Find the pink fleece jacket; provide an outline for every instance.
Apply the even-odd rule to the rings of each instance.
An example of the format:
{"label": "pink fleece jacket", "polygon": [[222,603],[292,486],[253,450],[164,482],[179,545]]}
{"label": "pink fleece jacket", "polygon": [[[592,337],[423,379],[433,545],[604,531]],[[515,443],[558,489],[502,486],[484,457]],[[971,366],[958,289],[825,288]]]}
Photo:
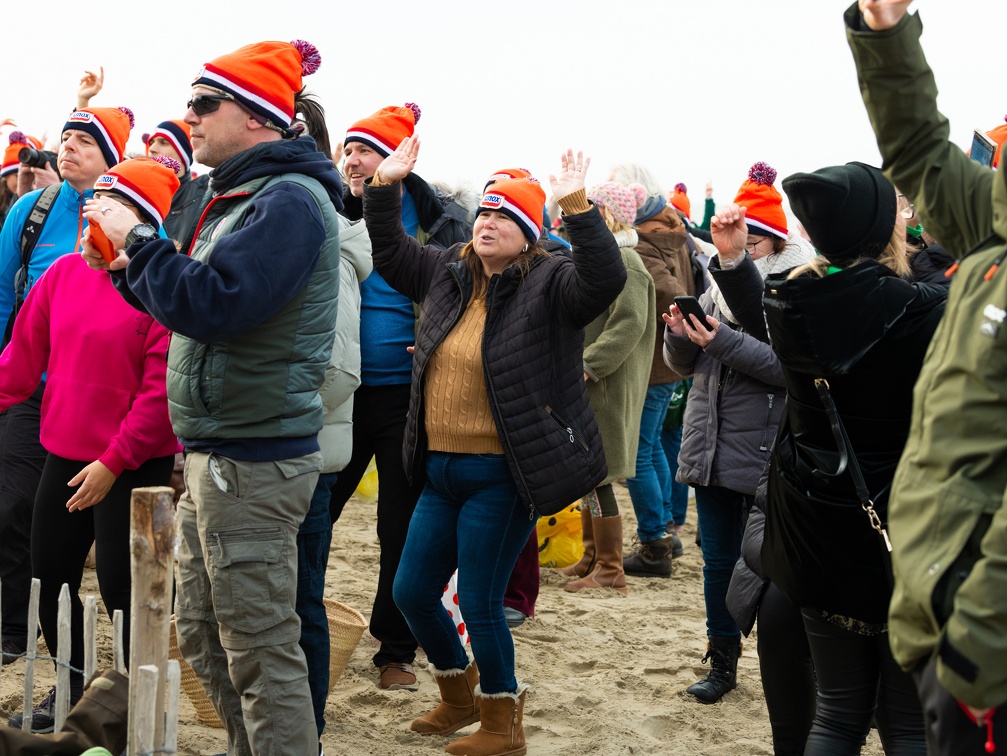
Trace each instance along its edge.
{"label": "pink fleece jacket", "polygon": [[135,469],[151,458],[174,455],[180,448],[169,421],[166,393],[166,358],[170,332],[147,315],[130,307],[113,287],[108,273],[91,270],[79,255],[61,256],[32,287],[16,320],[11,342],[0,356],[0,411],[31,396],[46,371],[46,388],[41,410],[40,442],[48,452],[64,458],[88,462],[98,459],[117,476],[125,469]]}

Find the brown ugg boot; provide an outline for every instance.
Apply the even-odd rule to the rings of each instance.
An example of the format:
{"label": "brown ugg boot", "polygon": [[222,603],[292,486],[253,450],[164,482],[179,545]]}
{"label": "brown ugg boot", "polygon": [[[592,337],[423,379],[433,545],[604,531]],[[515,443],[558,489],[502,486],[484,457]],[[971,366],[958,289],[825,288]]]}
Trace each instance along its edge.
{"label": "brown ugg boot", "polygon": [[475,692],[479,679],[476,665],[473,660],[466,669],[437,670],[431,666],[431,670],[440,692],[441,701],[432,711],[412,722],[409,729],[424,735],[447,735],[479,720],[480,704]]}
{"label": "brown ugg boot", "polygon": [[586,504],[583,504],[580,511],[582,527],[584,551],[582,558],[577,563],[559,570],[563,575],[568,577],[581,578],[588,574],[594,566],[596,556],[593,529],[593,520]]}
{"label": "brown ugg boot", "polygon": [[461,738],[448,745],[444,752],[458,756],[524,756],[527,752],[523,727],[523,712],[527,688],[525,684],[519,684],[516,692],[483,695],[477,686],[476,693],[480,700],[480,727],[475,733]]}
{"label": "brown ugg boot", "polygon": [[611,588],[625,595],[628,591],[623,567],[622,548],[622,522],[621,515],[610,517],[597,518],[593,520],[594,542],[597,554],[594,568],[584,577],[566,584],[563,588],[571,593],[586,589]]}

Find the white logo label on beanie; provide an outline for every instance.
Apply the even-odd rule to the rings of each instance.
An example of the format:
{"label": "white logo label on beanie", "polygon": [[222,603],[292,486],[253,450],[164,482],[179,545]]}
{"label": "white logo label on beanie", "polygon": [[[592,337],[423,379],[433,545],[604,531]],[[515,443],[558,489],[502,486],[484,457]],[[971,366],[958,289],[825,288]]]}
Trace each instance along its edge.
{"label": "white logo label on beanie", "polygon": [[109,190],[115,187],[117,183],[117,177],[115,176],[106,174],[99,177],[94,186],[95,190]]}
{"label": "white logo label on beanie", "polygon": [[494,209],[500,208],[504,203],[504,196],[497,194],[486,194],[483,198],[480,204],[480,207]]}
{"label": "white logo label on beanie", "polygon": [[91,113],[80,111],[76,111],[69,116],[68,121],[73,122],[78,122],[91,123],[95,116]]}

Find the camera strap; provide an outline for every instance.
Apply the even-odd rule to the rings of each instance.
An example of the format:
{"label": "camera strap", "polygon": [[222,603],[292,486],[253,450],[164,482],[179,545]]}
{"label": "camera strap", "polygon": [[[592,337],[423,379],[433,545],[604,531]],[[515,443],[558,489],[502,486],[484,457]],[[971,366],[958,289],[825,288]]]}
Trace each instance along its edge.
{"label": "camera strap", "polygon": [[24,301],[28,277],[28,269],[32,254],[44,224],[59,192],[62,184],[58,183],[46,187],[38,197],[22,229],[21,244],[21,266],[15,277],[14,285],[15,291],[15,301],[7,325],[3,340],[3,348],[10,342],[15,319]]}

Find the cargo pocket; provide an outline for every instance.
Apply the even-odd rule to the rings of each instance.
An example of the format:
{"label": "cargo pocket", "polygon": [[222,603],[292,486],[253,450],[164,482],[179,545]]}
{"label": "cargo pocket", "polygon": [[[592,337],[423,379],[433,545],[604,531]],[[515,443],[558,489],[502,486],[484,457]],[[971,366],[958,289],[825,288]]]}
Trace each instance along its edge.
{"label": "cargo pocket", "polygon": [[256,528],[236,528],[211,532],[207,544],[214,608],[219,624],[241,633],[252,634],[261,632],[277,625],[288,617],[292,608],[289,592],[284,537],[281,527],[260,527]]}

